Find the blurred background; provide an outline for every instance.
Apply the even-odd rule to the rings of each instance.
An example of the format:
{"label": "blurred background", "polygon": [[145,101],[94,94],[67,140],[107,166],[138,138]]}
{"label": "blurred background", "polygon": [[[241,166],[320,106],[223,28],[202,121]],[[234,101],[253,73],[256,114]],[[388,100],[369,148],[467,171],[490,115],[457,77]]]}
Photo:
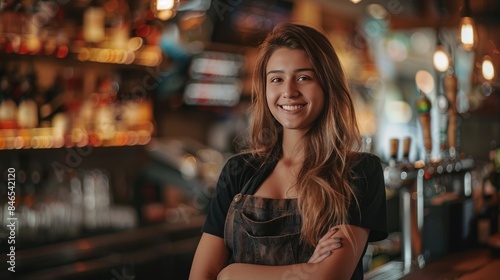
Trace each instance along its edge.
{"label": "blurred background", "polygon": [[[201,231],[201,226],[220,171],[226,159],[244,147],[250,117],[251,81],[258,44],[275,25],[282,22],[295,22],[321,29],[332,42],[344,67],[353,96],[363,140],[363,151],[378,154],[388,177],[389,168],[425,170],[421,190],[411,191],[416,179],[409,183],[398,174],[395,182],[386,177],[390,238],[369,246],[364,267],[367,272],[394,260],[405,260],[405,252],[431,261],[458,249],[459,245],[475,246],[483,244],[498,230],[498,200],[500,160],[500,79],[497,72],[500,61],[500,2],[492,0],[370,0],[73,0],[0,0],[0,218],[1,279],[40,279],[186,279]],[[404,207],[399,191],[407,183],[410,192],[421,196],[419,215]],[[403,237],[405,224],[412,217],[418,217],[418,238]],[[8,271],[11,249],[11,239],[15,241],[15,273]],[[405,247],[404,238],[421,241],[418,249]],[[458,228],[460,238],[452,237]],[[13,228],[9,218],[16,217]],[[402,218],[399,210],[409,215]]]}

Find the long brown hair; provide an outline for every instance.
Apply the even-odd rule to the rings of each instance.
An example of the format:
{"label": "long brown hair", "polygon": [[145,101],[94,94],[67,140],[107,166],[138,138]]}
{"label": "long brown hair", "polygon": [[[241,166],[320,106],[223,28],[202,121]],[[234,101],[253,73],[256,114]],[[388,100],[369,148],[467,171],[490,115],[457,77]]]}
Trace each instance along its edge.
{"label": "long brown hair", "polygon": [[353,202],[357,203],[354,190],[350,183],[350,171],[356,159],[354,150],[360,146],[359,130],[357,125],[354,107],[341,64],[331,43],[321,32],[313,28],[301,25],[287,23],[275,27],[260,46],[253,79],[252,119],[250,125],[250,151],[264,160],[271,160],[281,157],[282,127],[273,117],[268,107],[266,99],[266,69],[269,58],[278,49],[283,48],[303,50],[310,59],[325,97],[324,110],[304,137],[303,143],[307,157],[298,174],[296,184],[298,195],[298,203],[299,211],[302,217],[302,226],[301,235],[304,241],[315,246],[320,238],[330,227],[347,223],[349,207]]}

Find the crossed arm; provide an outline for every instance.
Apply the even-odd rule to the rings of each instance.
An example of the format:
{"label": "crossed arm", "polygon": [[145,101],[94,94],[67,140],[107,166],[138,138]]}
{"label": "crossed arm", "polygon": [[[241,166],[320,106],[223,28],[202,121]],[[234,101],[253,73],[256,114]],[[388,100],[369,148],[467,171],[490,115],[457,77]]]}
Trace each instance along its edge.
{"label": "crossed arm", "polygon": [[[313,255],[308,263],[278,266],[271,266],[236,263],[226,266],[229,254],[222,238],[207,233],[203,233],[193,260],[190,276],[189,280],[206,280],[210,279],[225,280],[229,280],[236,279],[240,280],[253,279],[261,279],[263,280],[274,279],[350,279],[355,268],[361,257],[364,247],[368,239],[369,230],[351,225],[338,226],[342,230],[334,231],[329,231],[320,241]],[[334,242],[335,238],[341,238],[343,244],[342,249],[336,250],[338,242]],[[348,239],[345,234],[346,230],[350,233],[351,239]],[[331,255],[324,253],[335,250]]]}

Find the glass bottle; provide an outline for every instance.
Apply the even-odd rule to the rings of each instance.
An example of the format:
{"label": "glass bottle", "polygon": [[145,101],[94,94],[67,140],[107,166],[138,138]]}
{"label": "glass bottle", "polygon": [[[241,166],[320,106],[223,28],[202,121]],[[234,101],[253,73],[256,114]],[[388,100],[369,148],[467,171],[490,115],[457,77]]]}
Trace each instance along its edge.
{"label": "glass bottle", "polygon": [[15,102],[12,97],[12,93],[9,82],[7,76],[2,76],[4,77],[0,77],[0,129],[13,129],[17,128],[17,123],[16,119],[17,113],[17,106]]}
{"label": "glass bottle", "polygon": [[93,0],[85,11],[83,18],[83,39],[88,43],[92,45],[96,45],[102,42],[105,38],[105,12],[100,2],[100,1]]}
{"label": "glass bottle", "polygon": [[21,80],[20,87],[21,94],[20,98],[18,102],[17,119],[18,126],[21,128],[34,128],[38,127],[39,118],[38,113],[38,105],[34,98],[34,93],[36,90],[36,74],[31,65],[28,71]]}

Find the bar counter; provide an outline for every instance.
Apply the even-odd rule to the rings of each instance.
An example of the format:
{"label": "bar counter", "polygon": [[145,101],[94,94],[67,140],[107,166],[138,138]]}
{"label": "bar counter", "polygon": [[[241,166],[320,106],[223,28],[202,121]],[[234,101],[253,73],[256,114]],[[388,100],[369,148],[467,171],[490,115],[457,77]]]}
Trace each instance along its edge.
{"label": "bar counter", "polygon": [[390,280],[394,279],[413,280],[421,280],[425,279],[442,280],[461,279],[459,280],[500,279],[500,258],[494,255],[489,247],[477,247],[449,254],[426,264],[423,268],[415,270],[403,276],[401,269],[402,265],[400,262],[394,261],[374,269],[365,274],[365,280]]}
{"label": "bar counter", "polygon": [[[187,279],[193,255],[201,235],[201,228],[206,216],[189,216],[178,221],[143,227],[116,233],[112,233],[49,245],[45,245],[16,252],[16,265],[14,274],[5,268],[0,273],[0,279],[52,280],[57,279],[79,280],[90,279],[96,280],[127,279]],[[0,260],[5,263],[5,254],[1,255]]]}

